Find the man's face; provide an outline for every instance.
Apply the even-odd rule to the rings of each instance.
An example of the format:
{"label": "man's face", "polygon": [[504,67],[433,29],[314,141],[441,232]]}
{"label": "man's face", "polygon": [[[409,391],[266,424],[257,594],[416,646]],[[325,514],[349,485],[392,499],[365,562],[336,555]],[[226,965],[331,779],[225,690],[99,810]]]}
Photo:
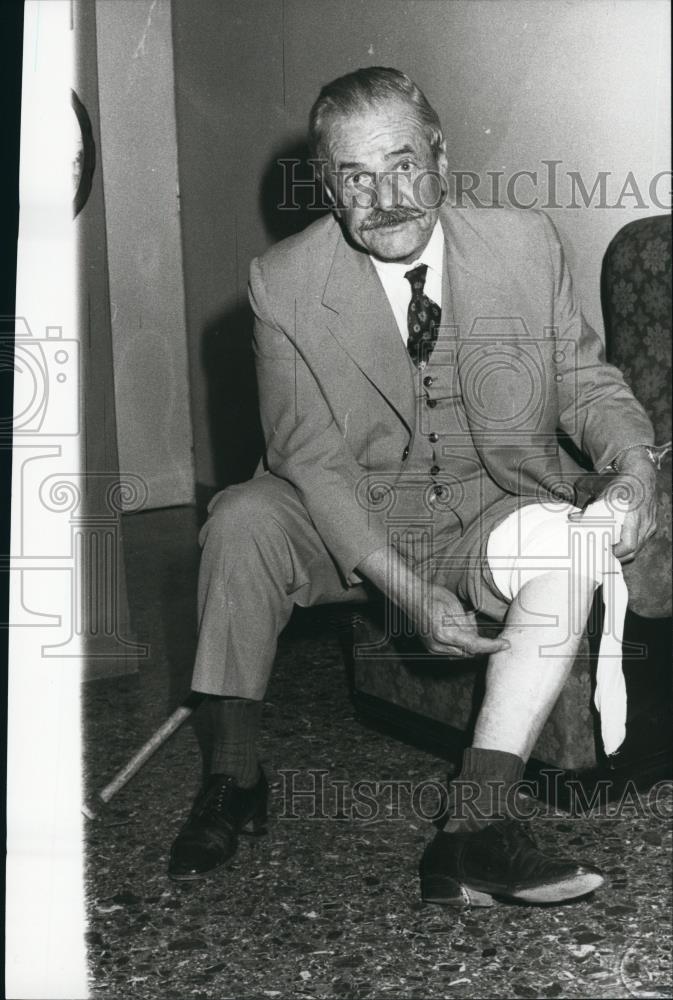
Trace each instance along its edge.
{"label": "man's face", "polygon": [[328,188],[336,203],[338,214],[353,243],[383,261],[411,262],[423,251],[431,235],[443,197],[438,176],[446,177],[447,163],[443,145],[436,159],[424,131],[414,116],[414,107],[402,100],[392,100],[379,108],[373,108],[355,116],[336,116],[330,127]]}

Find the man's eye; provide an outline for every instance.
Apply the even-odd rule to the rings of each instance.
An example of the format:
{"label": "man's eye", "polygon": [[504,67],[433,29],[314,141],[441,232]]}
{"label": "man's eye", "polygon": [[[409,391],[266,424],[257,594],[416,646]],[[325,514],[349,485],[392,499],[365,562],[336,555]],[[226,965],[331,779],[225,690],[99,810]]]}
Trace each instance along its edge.
{"label": "man's eye", "polygon": [[400,163],[399,168],[402,172],[407,172],[411,171],[412,167],[411,161],[405,160]]}
{"label": "man's eye", "polygon": [[348,187],[361,189],[364,188],[368,188],[372,186],[372,175],[364,171],[362,172],[356,172],[347,176],[346,181]]}

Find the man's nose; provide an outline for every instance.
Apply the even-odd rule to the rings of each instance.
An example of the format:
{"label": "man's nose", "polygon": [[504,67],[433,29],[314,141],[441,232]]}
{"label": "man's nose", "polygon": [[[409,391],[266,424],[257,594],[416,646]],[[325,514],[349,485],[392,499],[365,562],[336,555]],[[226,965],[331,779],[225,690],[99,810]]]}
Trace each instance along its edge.
{"label": "man's nose", "polygon": [[398,175],[393,171],[387,171],[379,174],[377,178],[377,204],[380,209],[389,210],[399,206],[404,203],[404,200]]}

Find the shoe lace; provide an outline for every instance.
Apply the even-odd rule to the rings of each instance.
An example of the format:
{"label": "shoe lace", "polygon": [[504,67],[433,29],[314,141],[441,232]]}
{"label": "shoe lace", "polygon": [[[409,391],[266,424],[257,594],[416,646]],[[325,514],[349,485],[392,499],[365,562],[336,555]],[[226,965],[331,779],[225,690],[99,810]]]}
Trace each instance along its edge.
{"label": "shoe lace", "polygon": [[211,787],[206,789],[202,800],[199,804],[198,811],[198,816],[202,818],[221,819],[226,815],[226,807],[231,796],[232,791],[235,786],[235,782],[233,778],[227,777]]}
{"label": "shoe lace", "polygon": [[520,859],[522,855],[529,853],[532,847],[537,852],[539,849],[536,840],[531,830],[528,822],[511,820],[503,822],[502,832],[512,861],[516,862]]}

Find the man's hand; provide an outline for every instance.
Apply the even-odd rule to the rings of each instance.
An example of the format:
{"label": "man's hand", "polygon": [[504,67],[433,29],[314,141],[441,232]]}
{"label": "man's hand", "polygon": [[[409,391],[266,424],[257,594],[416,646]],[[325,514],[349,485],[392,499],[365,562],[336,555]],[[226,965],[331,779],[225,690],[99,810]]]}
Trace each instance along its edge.
{"label": "man's hand", "polygon": [[626,512],[620,538],[612,550],[621,563],[629,563],[634,559],[636,554],[657,529],[657,505],[655,493],[656,471],[649,459],[640,464],[633,462],[628,469],[628,475],[623,474],[612,483],[609,492],[610,498],[617,496],[613,491],[622,487],[627,497],[635,489],[637,494],[634,508]]}
{"label": "man's hand", "polygon": [[428,585],[426,591],[426,599],[422,602],[423,606],[415,617],[415,622],[421,640],[430,652],[448,656],[470,657],[480,655],[487,655],[509,648],[510,643],[502,638],[486,638],[479,635],[476,618],[473,612],[466,612],[458,598],[450,591],[439,585]]}
{"label": "man's hand", "polygon": [[[656,532],[656,469],[648,457],[645,448],[637,447],[624,452],[619,464],[619,475],[614,479],[597,499],[605,499],[613,509],[622,510],[628,505],[622,525],[620,539],[613,547],[614,554],[623,565],[631,562],[642,546]],[[582,511],[570,515],[570,520],[581,520]]]}
{"label": "man's hand", "polygon": [[444,587],[429,583],[417,575],[392,547],[384,547],[367,556],[357,567],[359,572],[370,580],[389,598],[395,602],[413,623],[423,643],[429,651],[446,656],[463,656],[487,655],[508,648],[510,642],[501,638],[490,639],[479,636],[474,614],[466,612],[457,597]]}

